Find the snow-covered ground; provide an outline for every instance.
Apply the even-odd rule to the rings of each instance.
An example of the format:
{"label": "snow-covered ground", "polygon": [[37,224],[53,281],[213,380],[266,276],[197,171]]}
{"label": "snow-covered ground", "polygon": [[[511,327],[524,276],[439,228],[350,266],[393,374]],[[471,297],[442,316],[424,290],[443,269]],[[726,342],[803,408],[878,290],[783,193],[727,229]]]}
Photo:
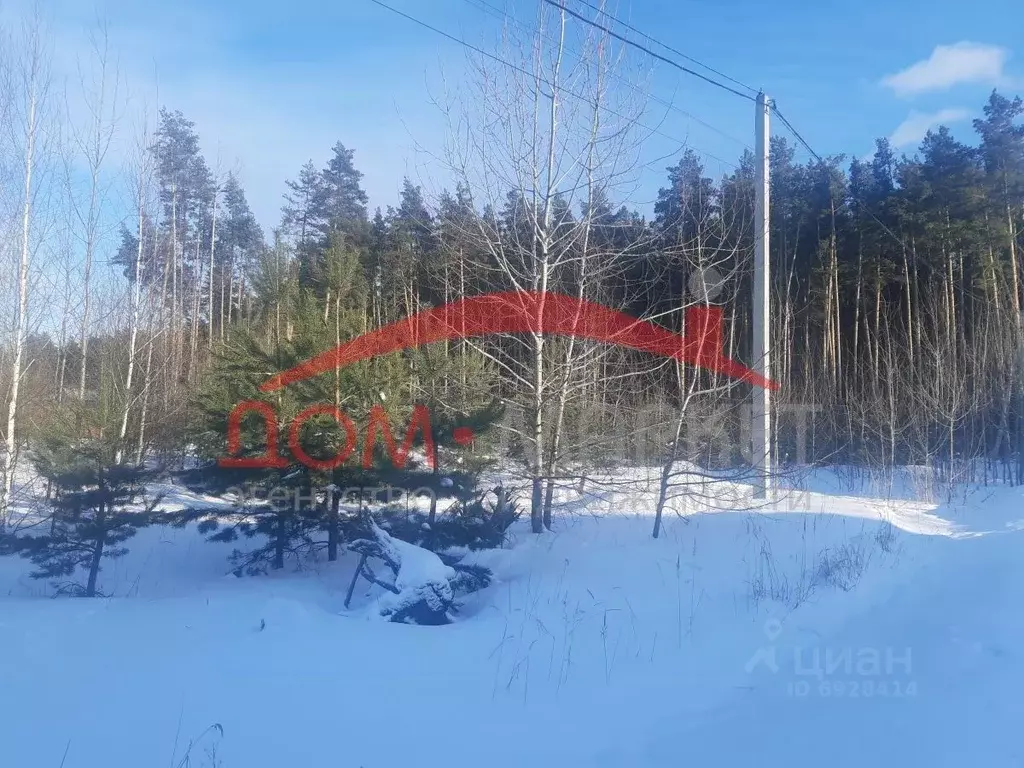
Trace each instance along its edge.
{"label": "snow-covered ground", "polygon": [[[668,515],[661,539],[651,539],[653,499],[639,473],[627,487],[597,481],[585,495],[564,491],[553,532],[536,537],[517,527],[510,547],[476,556],[495,571],[496,583],[471,597],[454,624],[438,628],[397,625],[370,618],[378,592],[361,583],[351,609],[342,606],[356,556],[264,577],[226,576],[230,545],[209,544],[192,528],[150,527],[129,542],[130,555],[104,564],[101,599],[44,599],[48,586],[28,578],[25,561],[0,559],[0,765],[22,768],[137,768],[150,765],[267,768],[322,765],[367,768],[457,765],[562,767],[797,766],[1008,766],[1024,764],[1024,752],[1012,720],[1024,675],[1024,489],[979,489],[952,502],[916,501],[912,481],[880,494],[841,473],[820,471],[794,482],[801,489],[764,508],[749,508],[740,488],[726,489],[715,509]],[[179,488],[166,488],[168,507],[195,501]]]}

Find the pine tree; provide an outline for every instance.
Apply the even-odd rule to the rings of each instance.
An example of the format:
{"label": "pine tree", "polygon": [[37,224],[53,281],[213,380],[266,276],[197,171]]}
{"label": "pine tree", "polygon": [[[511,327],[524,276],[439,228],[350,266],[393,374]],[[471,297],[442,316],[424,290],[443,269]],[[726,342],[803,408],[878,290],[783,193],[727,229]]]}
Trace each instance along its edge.
{"label": "pine tree", "polygon": [[[208,492],[223,492],[229,488],[245,489],[243,496],[262,500],[257,504],[242,502],[234,515],[222,515],[204,521],[202,530],[213,533],[210,540],[230,542],[245,539],[261,542],[255,549],[235,551],[231,557],[237,571],[253,573],[282,568],[288,555],[300,562],[326,546],[329,559],[334,559],[346,525],[339,512],[341,498],[329,488],[368,489],[386,486],[409,491],[432,484],[444,495],[439,479],[411,468],[403,470],[388,469],[389,456],[378,441],[374,452],[374,469],[362,468],[369,414],[381,408],[393,425],[404,424],[409,415],[407,369],[400,354],[355,364],[296,383],[273,395],[262,394],[258,387],[270,372],[286,369],[362,332],[362,312],[352,302],[360,292],[361,276],[354,254],[339,246],[326,252],[330,278],[338,300],[327,307],[326,323],[322,303],[310,290],[300,289],[289,311],[292,327],[290,338],[264,340],[241,332],[223,349],[201,387],[198,405],[202,415],[194,438],[208,458],[224,456],[229,414],[242,401],[262,401],[274,411],[278,438],[273,447],[282,460],[281,466],[264,469],[223,470],[211,466],[190,476],[189,483]],[[328,412],[310,417],[296,435],[297,443],[307,458],[326,465],[312,467],[294,452],[289,430],[296,416],[309,407],[339,408],[352,422],[358,445],[351,446],[349,435]],[[254,416],[241,421],[241,456],[264,455],[268,435],[261,419]],[[331,467],[332,459],[348,450],[345,463]],[[262,304],[276,303],[275,298],[263,297]]]}
{"label": "pine tree", "polygon": [[114,464],[113,445],[100,439],[69,440],[65,434],[46,438],[33,456],[37,470],[50,484],[55,493],[50,529],[45,535],[22,535],[15,544],[21,555],[31,560],[37,568],[31,574],[32,578],[53,579],[59,593],[90,597],[98,596],[98,580],[103,560],[121,557],[129,550],[123,545],[141,529],[154,521],[154,509],[161,499],[147,496],[145,483],[153,474],[140,466]]}
{"label": "pine tree", "polygon": [[286,181],[289,191],[285,196],[285,205],[282,210],[282,231],[294,244],[301,277],[304,284],[310,284],[315,276],[317,254],[321,245],[320,236],[326,224],[326,215],[324,207],[324,197],[323,180],[320,172],[311,159],[300,169],[298,181]]}
{"label": "pine tree", "polygon": [[[223,339],[225,329],[242,311],[241,302],[245,288],[245,277],[255,271],[266,248],[262,231],[249,207],[245,194],[237,178],[233,173],[229,173],[223,188],[223,202],[224,214],[217,226],[216,256],[217,272],[215,279],[220,298],[220,325]],[[236,315],[234,298],[237,294],[239,304]]]}
{"label": "pine tree", "polygon": [[998,246],[1006,255],[1009,291],[1014,312],[1019,318],[1023,299],[1021,294],[1024,278],[1021,274],[1021,234],[1024,230],[1024,127],[1015,123],[1024,113],[1024,102],[1019,96],[1011,100],[993,91],[984,109],[985,119],[973,121],[975,129],[981,138],[980,152],[987,177],[988,195],[993,213]]}
{"label": "pine tree", "polygon": [[[144,216],[142,226],[144,241],[143,256],[140,275],[142,283],[147,287],[159,282],[161,275],[161,265],[157,263],[156,254],[153,244],[156,240],[156,227],[150,216]],[[135,267],[139,243],[137,232],[122,224],[120,228],[120,242],[117,250],[112,259],[113,263],[122,268],[125,279],[131,282],[135,280]]]}
{"label": "pine tree", "polygon": [[332,233],[343,233],[352,238],[360,245],[364,244],[366,235],[368,198],[361,186],[362,173],[354,167],[354,150],[346,149],[342,142],[337,142],[332,150],[332,156],[326,167],[321,173],[321,185],[319,191],[321,209],[325,216],[325,221],[319,224],[322,236],[327,237]]}

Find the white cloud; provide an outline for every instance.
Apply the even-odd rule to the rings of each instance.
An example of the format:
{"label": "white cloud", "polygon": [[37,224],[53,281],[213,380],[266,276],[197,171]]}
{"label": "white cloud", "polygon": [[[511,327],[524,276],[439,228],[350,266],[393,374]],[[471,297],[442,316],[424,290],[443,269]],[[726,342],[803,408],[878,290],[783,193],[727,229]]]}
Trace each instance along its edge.
{"label": "white cloud", "polygon": [[950,45],[937,45],[929,58],[915,63],[902,71],[883,77],[881,84],[891,89],[899,96],[910,96],[927,92],[945,90],[957,84],[970,83],[985,83],[995,85],[1005,82],[1004,67],[1010,53],[1007,49],[992,45],[963,41]]}
{"label": "white cloud", "polygon": [[928,131],[941,125],[962,121],[971,115],[967,109],[955,108],[946,108],[933,113],[923,113],[912,111],[908,116],[894,131],[889,138],[892,145],[897,148],[901,148],[918,144],[924,138]]}

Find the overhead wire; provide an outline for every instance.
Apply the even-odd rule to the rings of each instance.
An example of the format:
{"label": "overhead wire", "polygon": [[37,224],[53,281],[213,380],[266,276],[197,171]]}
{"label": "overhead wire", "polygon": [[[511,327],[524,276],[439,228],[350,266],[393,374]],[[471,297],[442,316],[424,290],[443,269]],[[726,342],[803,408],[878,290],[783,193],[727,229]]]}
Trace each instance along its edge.
{"label": "overhead wire", "polygon": [[[783,124],[823,169],[827,165],[825,161],[811,146],[807,141],[792,124],[778,109],[773,99],[770,105],[772,113],[776,115]],[[850,199],[854,202],[874,220],[882,229],[888,235],[903,248],[907,248],[906,242],[887,225],[867,206],[850,190]],[[831,184],[829,185],[829,194],[832,198]]]}
{"label": "overhead wire", "polygon": [[822,157],[818,154],[795,128],[778,109],[773,98],[770,102],[769,106],[772,111],[796,138],[819,163],[824,164]]}
{"label": "overhead wire", "polygon": [[[402,11],[380,0],[369,0],[375,4],[476,53],[521,74],[534,78],[535,74],[519,66],[424,21]],[[597,105],[602,110],[618,118],[631,121],[651,134],[658,135],[678,144],[682,147],[689,147],[687,142],[648,125],[634,118],[623,114],[605,105]],[[588,102],[593,100],[589,97],[578,93],[567,88],[562,88],[562,92],[580,100]],[[736,169],[737,165],[706,152],[700,152],[708,157]]]}
{"label": "overhead wire", "polygon": [[[756,101],[756,96],[752,97],[741,93],[708,77],[693,71],[630,40],[584,17],[555,0],[544,0],[545,2],[558,8],[587,24],[597,27],[627,44],[647,53],[655,58],[741,97]],[[587,0],[578,0],[584,5],[659,46],[725,79],[758,95],[759,91],[689,56],[641,31]],[[824,160],[778,108],[773,98],[769,103],[769,108],[823,169],[826,165]],[[855,195],[851,193],[850,197],[891,237],[905,249],[907,244],[882,221]],[[829,195],[832,199],[832,190],[829,184]]]}
{"label": "overhead wire", "polygon": [[644,52],[654,58],[695,77],[746,100],[755,101],[757,96],[745,94],[708,76],[686,67],[671,59],[655,52],[644,46],[572,10],[556,0],[543,0],[548,4],[557,8],[584,23],[594,27],[619,40],[624,43]]}
{"label": "overhead wire", "polygon": [[[578,1],[626,29],[712,73],[756,95],[746,94],[664,56],[567,7],[557,0],[543,0],[548,4],[661,62],[748,101],[756,101],[760,91],[713,68],[652,37],[587,0]],[[533,77],[533,73],[460,38],[391,6],[381,0],[370,1],[449,40],[522,74]],[[769,101],[769,109],[818,163],[823,168],[827,165],[825,161],[780,110],[774,99]],[[601,104],[601,109],[622,119],[633,120],[639,127],[677,143],[681,146],[689,146],[686,142],[619,113]],[[851,198],[891,237],[905,249],[906,243],[883,222],[852,193]],[[673,108],[701,124],[743,145],[747,145],[694,116],[669,104]],[[737,165],[705,152],[700,153],[725,165],[738,169]],[[469,0],[478,7],[483,6],[498,11],[485,0]],[[590,101],[589,97],[578,94],[568,89],[562,91],[581,100]],[[832,197],[831,184],[828,195]]]}
{"label": "overhead wire", "polygon": [[[697,60],[658,40],[616,17],[612,14],[586,0],[578,0],[583,4],[633,32],[689,61],[702,67],[727,80],[756,94],[760,93],[753,88]],[[616,34],[576,13],[555,0],[544,0],[549,4],[559,8],[585,23],[590,24],[611,34],[622,41],[682,70],[744,98],[756,100],[756,97],[747,96],[709,78],[686,68],[641,46],[635,42]],[[769,103],[769,108],[796,139],[823,168],[826,164],[824,160],[778,108],[773,98]],[[897,235],[855,196],[851,193],[851,198],[866,211],[884,231],[903,247],[906,247],[905,241]],[[830,186],[829,190],[830,198],[832,194]]]}
{"label": "overhead wire", "polygon": [[750,91],[755,95],[760,91],[696,59],[661,41],[620,19],[610,12],[586,0],[577,0],[582,4],[623,27],[639,35],[654,44],[690,62],[707,70],[724,79]]}
{"label": "overhead wire", "polygon": [[[679,107],[670,101],[651,93],[643,93],[646,97],[675,112],[746,149],[752,149],[748,143],[707,122],[699,117]],[[506,12],[485,0],[464,0],[470,5],[496,18],[512,23],[520,29],[525,29],[525,25],[518,21]],[[609,76],[637,92],[644,92],[641,87],[620,75],[610,72]]]}

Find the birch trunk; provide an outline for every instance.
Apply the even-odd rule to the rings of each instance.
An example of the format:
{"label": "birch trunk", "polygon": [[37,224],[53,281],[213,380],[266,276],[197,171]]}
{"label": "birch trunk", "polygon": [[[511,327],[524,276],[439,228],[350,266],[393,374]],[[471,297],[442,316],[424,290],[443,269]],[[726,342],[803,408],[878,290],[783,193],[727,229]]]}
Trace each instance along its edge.
{"label": "birch trunk", "polygon": [[25,149],[23,169],[20,252],[19,256],[14,348],[10,374],[11,379],[6,422],[2,485],[0,489],[0,534],[6,531],[17,453],[17,416],[23,360],[28,327],[27,319],[29,275],[31,251],[30,243],[33,208],[33,174],[35,169],[38,122],[39,93],[41,70],[41,55],[38,29],[33,29],[27,76],[26,112],[24,129]]}
{"label": "birch trunk", "polygon": [[[214,282],[216,233],[217,213],[217,202],[218,188],[215,184],[213,193],[211,235],[208,276],[209,280],[208,297],[208,350],[212,350],[213,340],[214,335],[213,331],[214,313]],[[223,318],[222,320],[222,331],[223,329]]]}
{"label": "birch trunk", "polygon": [[124,391],[124,403],[122,411],[118,445],[116,453],[116,464],[122,462],[132,400],[132,394],[136,364],[138,334],[141,310],[140,305],[141,297],[142,268],[144,249],[144,232],[145,212],[144,199],[140,184],[137,217],[137,244],[132,291],[132,303],[130,324],[128,361]]}

